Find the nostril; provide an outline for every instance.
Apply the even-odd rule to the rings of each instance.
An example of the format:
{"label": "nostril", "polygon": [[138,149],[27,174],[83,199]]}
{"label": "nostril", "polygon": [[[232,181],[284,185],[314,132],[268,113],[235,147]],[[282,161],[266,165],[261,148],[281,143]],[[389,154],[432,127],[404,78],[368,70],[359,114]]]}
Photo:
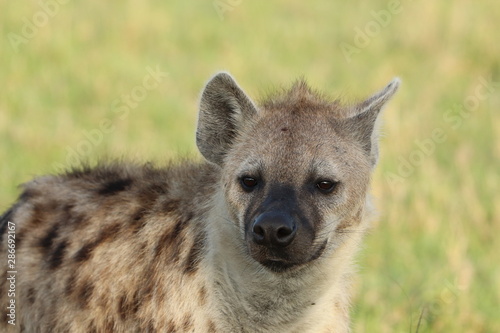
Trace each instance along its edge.
{"label": "nostril", "polygon": [[255,224],[257,225],[254,225],[253,231],[256,235],[264,237],[265,233],[264,228],[263,230],[262,226]]}
{"label": "nostril", "polygon": [[283,246],[287,246],[291,243],[295,236],[296,230],[294,226],[284,225],[279,227],[276,231],[276,236],[274,240],[275,245]]}
{"label": "nostril", "polygon": [[256,242],[262,242],[265,238],[265,231],[263,227],[259,224],[255,223],[253,227],[253,237]]}
{"label": "nostril", "polygon": [[277,239],[282,239],[286,238],[293,233],[293,229],[287,226],[283,226],[279,228],[278,229],[276,233]]}

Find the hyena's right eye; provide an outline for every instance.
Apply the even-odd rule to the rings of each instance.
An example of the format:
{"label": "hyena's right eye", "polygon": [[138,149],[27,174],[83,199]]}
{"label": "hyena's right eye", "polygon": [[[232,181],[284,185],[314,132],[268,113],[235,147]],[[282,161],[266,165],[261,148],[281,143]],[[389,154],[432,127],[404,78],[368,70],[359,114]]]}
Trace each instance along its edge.
{"label": "hyena's right eye", "polygon": [[337,187],[338,183],[338,182],[326,180],[321,180],[316,183],[316,187],[323,193],[327,194],[333,192],[333,190]]}
{"label": "hyena's right eye", "polygon": [[243,176],[240,181],[243,189],[248,192],[252,191],[258,184],[259,183],[257,179],[252,177],[247,176]]}

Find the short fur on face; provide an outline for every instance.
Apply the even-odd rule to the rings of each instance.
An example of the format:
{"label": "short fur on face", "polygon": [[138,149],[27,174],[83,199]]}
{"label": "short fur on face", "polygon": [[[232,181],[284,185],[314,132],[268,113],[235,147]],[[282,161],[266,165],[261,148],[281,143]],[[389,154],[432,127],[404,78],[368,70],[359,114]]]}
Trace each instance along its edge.
{"label": "short fur on face", "polygon": [[[370,174],[378,155],[377,139],[375,123],[381,108],[397,89],[399,81],[395,80],[383,90],[360,104],[348,107],[343,106],[337,101],[330,101],[310,89],[304,81],[298,81],[285,94],[266,101],[258,108],[244,94],[229,75],[223,73],[211,79],[203,95],[197,138],[200,150],[205,157],[221,167],[224,181],[225,199],[231,212],[231,220],[239,226],[240,236],[246,241],[248,254],[262,264],[270,263],[274,268],[281,259],[284,267],[299,266],[319,257],[324,250],[336,247],[336,229],[341,231],[350,226],[362,212],[365,203]],[[258,245],[251,240],[251,226],[260,215],[270,211],[286,212],[297,229],[294,241],[284,249]],[[240,181],[247,176],[259,182],[251,191],[245,190]],[[318,184],[325,181],[333,183],[335,188],[327,193],[318,189]],[[222,150],[213,149],[212,144],[221,147],[220,142],[224,142]],[[213,123],[204,123],[203,119],[218,119]],[[226,91],[225,97],[220,99],[221,91]],[[216,96],[217,102],[212,104],[212,96]],[[220,100],[228,101],[222,107]]]}

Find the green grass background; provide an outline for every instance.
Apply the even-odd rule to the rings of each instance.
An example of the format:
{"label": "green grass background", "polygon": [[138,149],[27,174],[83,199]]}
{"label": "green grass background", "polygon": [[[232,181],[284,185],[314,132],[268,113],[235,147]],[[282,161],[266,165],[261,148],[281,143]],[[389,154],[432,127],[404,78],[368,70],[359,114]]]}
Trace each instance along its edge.
{"label": "green grass background", "polygon": [[[230,71],[250,95],[257,98],[304,75],[312,86],[333,95],[355,98],[365,97],[382,87],[394,76],[401,76],[404,85],[385,111],[380,163],[373,179],[373,190],[380,214],[359,258],[360,276],[356,281],[353,314],[354,332],[416,332],[420,320],[419,332],[500,332],[500,180],[500,3],[496,0],[393,1],[260,1],[238,0],[206,1],[95,1],[67,1],[54,7],[55,0],[13,2],[0,0],[0,210],[6,209],[18,195],[17,185],[35,176],[55,171],[69,159],[68,150],[88,149],[79,158],[92,161],[105,157],[163,162],[180,155],[196,156],[194,133],[200,89],[211,75],[222,69]],[[119,117],[112,103],[141,85],[149,67],[168,73],[157,88],[148,91],[144,99],[124,117]],[[114,128],[91,145],[85,134],[97,129],[105,118]],[[437,128],[446,136],[424,151],[417,142],[428,142]],[[395,11],[381,25],[372,14],[395,7]],[[341,49],[342,42],[358,48],[348,60]],[[34,19],[39,26],[31,31],[23,27]],[[13,43],[14,34],[19,38],[29,37],[20,44]],[[40,3],[50,4],[51,16]],[[371,36],[361,42],[360,31]],[[484,93],[482,83],[486,79],[488,92]]]}

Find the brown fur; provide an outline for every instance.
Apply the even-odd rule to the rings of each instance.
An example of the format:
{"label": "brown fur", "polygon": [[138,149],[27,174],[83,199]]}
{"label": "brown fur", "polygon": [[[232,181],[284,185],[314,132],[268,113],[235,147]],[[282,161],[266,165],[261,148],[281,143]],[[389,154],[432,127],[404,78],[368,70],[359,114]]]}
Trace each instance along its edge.
{"label": "brown fur", "polygon": [[[17,203],[0,218],[0,254],[6,259],[7,244],[6,225],[9,220],[16,224],[16,326],[8,325],[5,315],[0,323],[0,330],[39,332],[348,332],[348,292],[352,270],[352,259],[367,224],[366,218],[370,211],[367,193],[370,174],[377,157],[375,122],[380,109],[396,90],[398,81],[367,100],[350,108],[328,101],[312,91],[301,80],[284,94],[268,100],[258,107],[247,97],[228,74],[220,73],[209,82],[202,96],[196,143],[207,162],[197,163],[188,162],[161,168],[149,165],[111,164],[77,170],[61,175],[40,177],[26,184]],[[298,232],[291,244],[277,250],[272,246],[259,245],[252,241],[252,223],[267,211],[275,212],[276,208],[292,216]],[[331,194],[319,193],[314,184],[325,177],[338,183]],[[243,174],[258,177],[259,185],[253,191],[242,191],[240,179]],[[0,273],[0,303],[5,310],[7,302],[7,269]],[[277,266],[265,265],[274,255],[281,258]]]}

